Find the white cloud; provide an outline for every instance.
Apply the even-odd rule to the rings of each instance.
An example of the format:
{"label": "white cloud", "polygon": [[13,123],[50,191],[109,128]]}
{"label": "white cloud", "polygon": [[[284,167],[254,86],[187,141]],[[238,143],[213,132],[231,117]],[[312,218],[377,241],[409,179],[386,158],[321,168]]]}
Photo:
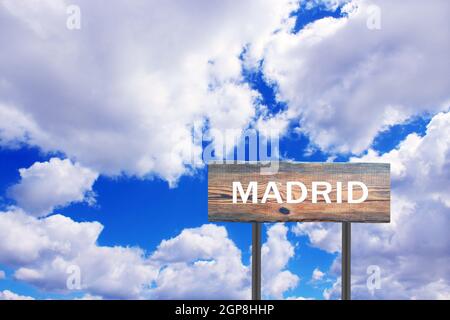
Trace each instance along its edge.
{"label": "white cloud", "polygon": [[7,278],[6,277],[6,275],[4,271],[2,270],[0,270],[0,280]]}
{"label": "white cloud", "polygon": [[[396,149],[379,156],[373,151],[360,158],[352,158],[353,161],[365,161],[390,162],[392,166],[392,195],[391,224],[352,224],[352,292],[354,298],[413,299],[440,299],[448,297],[450,293],[450,236],[447,229],[450,223],[449,204],[450,141],[450,112],[436,114],[429,124],[425,135],[420,137],[412,133]],[[316,224],[306,229],[299,225],[295,229],[301,233],[308,235],[312,245],[330,252],[340,249],[340,232],[335,225]],[[380,267],[381,289],[371,292],[367,286],[368,273],[367,268],[374,265]],[[341,295],[339,277],[335,284],[324,292],[325,298],[337,298]],[[340,257],[338,257],[329,271],[337,276],[340,272]],[[335,239],[333,245],[323,239]]]}
{"label": "white cloud", "polygon": [[423,138],[414,133],[409,135],[397,148],[387,153],[380,155],[374,150],[369,149],[366,155],[358,158],[351,158],[351,161],[361,161],[365,162],[374,161],[388,162],[391,163],[392,178],[397,185],[397,192],[404,196],[408,196],[414,194],[414,200],[435,200],[442,201],[446,206],[450,207],[450,200],[449,196],[450,192],[450,166],[449,162],[450,156],[450,112],[445,113],[440,113],[434,116],[428,126],[426,134]]}
{"label": "white cloud", "polygon": [[[0,114],[5,121],[0,121],[0,144],[10,146],[22,142],[38,146],[45,151],[58,151],[101,174],[116,175],[123,173],[145,177],[157,175],[175,184],[179,176],[188,171],[193,159],[200,158],[200,144],[193,145],[191,135],[192,123],[206,123],[217,129],[245,128],[255,115],[256,92],[242,83],[240,53],[248,46],[247,55],[258,59],[268,38],[297,5],[295,1],[288,0],[212,1],[174,1],[168,2],[154,1],[108,2],[107,15],[103,4],[86,0],[68,1],[59,0],[26,2],[5,0],[0,7],[0,39],[20,39],[20,41],[0,41]],[[70,31],[66,28],[67,4],[78,4],[81,10],[81,30]]]}
{"label": "white cloud", "polygon": [[75,300],[103,300],[101,296],[95,296],[88,294],[86,294],[81,297],[82,298],[74,299]]}
{"label": "white cloud", "polygon": [[316,300],[313,298],[298,296],[293,296],[291,297],[286,298],[286,300],[298,300],[302,301],[307,300]]}
{"label": "white cloud", "polygon": [[[341,279],[342,278],[338,277],[331,287],[325,289],[323,293],[323,297],[327,300],[329,300],[333,298],[338,299],[340,298],[341,290]],[[352,299],[354,299],[354,294],[352,294]]]}
{"label": "white cloud", "polygon": [[[354,0],[342,10],[349,12],[348,17],[340,18],[326,18],[315,21],[295,35],[284,29],[274,35],[265,52],[263,70],[266,77],[277,84],[279,99],[288,102],[288,118],[299,119],[301,131],[308,134],[314,144],[327,151],[360,153],[370,146],[376,134],[390,125],[403,122],[409,117],[426,112],[435,113],[449,108],[450,66],[447,55],[450,48],[449,43],[450,31],[448,17],[450,7],[447,0],[438,0],[429,7],[419,0],[404,2],[382,0],[378,1]],[[369,30],[366,24],[370,16],[367,10],[373,2],[381,9],[381,30]]]}
{"label": "white cloud", "polygon": [[[28,213],[41,216],[69,203],[86,199],[98,172],[111,175],[124,173],[144,177],[157,175],[173,183],[188,170],[187,165],[201,154],[199,145],[192,145],[191,126],[193,122],[207,122],[216,129],[244,128],[255,115],[255,92],[242,83],[240,53],[248,45],[245,63],[251,65],[264,56],[263,71],[268,80],[277,82],[279,100],[288,101],[288,110],[272,119],[256,122],[259,128],[286,126],[290,119],[300,119],[301,128],[320,148],[337,152],[360,152],[366,149],[380,130],[422,112],[436,113],[449,107],[448,27],[448,2],[441,0],[428,7],[418,0],[408,2],[378,1],[382,15],[382,31],[368,30],[366,26],[368,1],[354,1],[349,17],[338,19],[326,18],[315,22],[296,35],[289,32],[293,19],[282,22],[297,4],[291,1],[195,2],[188,5],[184,2],[108,3],[108,16],[100,3],[79,0],[83,19],[81,31],[70,31],[65,28],[66,0],[23,2],[5,0],[0,7],[0,39],[8,39],[8,44],[0,42],[0,145],[14,147],[22,143],[39,146],[43,151],[60,151],[75,162],[57,160],[38,164],[21,172],[22,181],[10,191],[20,207]],[[164,297],[249,297],[249,268],[242,260],[240,251],[228,237],[225,229],[210,225],[185,230],[178,236],[163,242],[149,259],[140,248],[100,247],[96,242],[103,226],[96,222],[79,223],[60,215],[37,219],[16,208],[14,212],[0,213],[0,262],[15,267],[15,278],[51,291],[66,292],[67,266],[76,265],[81,269],[83,289],[89,295],[109,298]],[[393,197],[392,222],[387,225],[354,225],[354,293],[356,297],[371,297],[365,285],[367,265],[380,265],[382,272],[382,289],[373,293],[380,298],[443,298],[449,295],[449,236],[446,228],[449,224],[449,113],[441,113],[434,117],[424,138],[411,134],[397,149],[381,156],[371,149],[361,160],[391,161],[393,172]],[[264,269],[264,292],[266,296],[281,297],[300,280],[285,268],[293,255],[293,248],[287,239],[285,225],[276,225],[268,230],[268,240],[263,249],[263,258],[276,262]],[[340,251],[340,224],[298,224],[292,231],[308,236],[312,244],[331,253]],[[339,280],[323,294],[329,298],[335,297],[339,290]],[[68,171],[71,184],[60,184]],[[181,293],[173,280],[186,284]],[[340,266],[337,259],[330,270],[336,272]],[[226,244],[227,253],[217,246],[221,242]],[[325,1],[331,7],[339,2]],[[110,19],[119,14],[122,19]]]}
{"label": "white cloud", "polygon": [[104,226],[97,222],[76,222],[64,216],[56,215],[40,219],[15,211],[0,213],[0,263],[15,267],[14,277],[18,280],[25,281],[45,290],[65,293],[69,292],[67,287],[68,271],[72,265],[79,267],[81,279],[81,288],[94,295],[100,295],[109,298],[136,298],[140,296],[143,286],[151,281],[155,275],[157,270],[146,263],[143,251],[137,248],[113,247],[103,247],[97,245],[97,239]]}
{"label": "white cloud", "polygon": [[2,290],[4,291],[0,291],[0,300],[34,300],[33,298],[29,296],[25,296],[17,294],[8,290]]}
{"label": "white cloud", "polygon": [[311,280],[314,281],[319,281],[323,279],[325,275],[325,273],[321,271],[320,270],[319,268],[315,268],[313,271]]}
{"label": "white cloud", "polygon": [[[118,246],[110,247],[100,246],[96,243],[103,227],[99,222],[76,222],[67,217],[56,215],[38,219],[19,211],[0,212],[0,264],[9,266],[14,269],[14,279],[31,284],[42,290],[64,294],[72,292],[67,285],[68,278],[73,276],[73,266],[79,271],[80,289],[86,297],[124,299],[134,298],[167,299],[183,298],[198,299],[249,299],[251,282],[250,267],[242,261],[241,251],[228,236],[226,229],[212,224],[204,225],[197,228],[185,229],[176,237],[162,241],[156,250],[148,257],[142,249]],[[293,255],[293,247],[286,238],[287,227],[280,225],[276,225],[268,229],[268,239],[262,249],[264,260],[271,261],[269,269],[263,267],[264,283],[264,294],[268,297],[282,298],[284,292],[297,284],[298,277],[286,270],[287,263]]]}
{"label": "white cloud", "polygon": [[270,227],[267,232],[267,242],[262,245],[261,252],[262,266],[263,294],[278,299],[282,299],[285,291],[295,288],[299,281],[299,277],[286,269],[289,261],[294,255],[294,247],[287,238],[288,229],[284,224],[278,223]]}
{"label": "white cloud", "polygon": [[450,300],[450,286],[448,280],[440,279],[439,280],[432,282],[428,284],[423,287],[419,287],[416,291],[418,293],[412,295],[412,299],[419,300],[428,300],[433,299],[446,300]]}
{"label": "white cloud", "polygon": [[[225,299],[249,299],[251,282],[250,266],[243,264],[240,250],[236,246],[229,238],[225,228],[210,224],[199,228],[185,229],[176,237],[162,242],[150,258],[162,268],[155,282],[156,288],[151,290],[151,296],[156,298]],[[275,224],[267,229],[267,240],[262,247],[262,271],[263,295],[269,298],[281,299],[286,291],[297,286],[299,278],[286,269],[288,262],[294,255],[294,248],[286,237],[288,229],[282,224]],[[271,261],[265,264],[264,261]]]}
{"label": "white cloud", "polygon": [[226,229],[209,223],[198,228],[185,229],[176,237],[162,241],[155,252],[151,255],[151,260],[158,264],[160,271],[155,281],[155,288],[151,290],[151,297],[158,299],[180,299],[184,298],[197,299],[248,299],[250,295],[250,282],[249,267],[242,263],[241,252],[229,238]]}
{"label": "white cloud", "polygon": [[83,167],[77,163],[72,163],[69,159],[62,160],[57,158],[53,158],[46,162],[37,162],[27,169],[24,168],[19,170],[21,178],[20,182],[9,189],[8,193],[16,202],[18,207],[35,216],[44,216],[52,212],[56,208],[65,206],[71,203],[85,201],[91,204],[94,200],[92,190],[93,185],[98,176],[98,174],[87,168]]}
{"label": "white cloud", "polygon": [[334,253],[340,251],[341,244],[340,241],[341,237],[340,228],[340,224],[332,223],[296,223],[292,228],[292,232],[298,236],[304,235],[308,237],[313,245],[322,249],[330,253]]}

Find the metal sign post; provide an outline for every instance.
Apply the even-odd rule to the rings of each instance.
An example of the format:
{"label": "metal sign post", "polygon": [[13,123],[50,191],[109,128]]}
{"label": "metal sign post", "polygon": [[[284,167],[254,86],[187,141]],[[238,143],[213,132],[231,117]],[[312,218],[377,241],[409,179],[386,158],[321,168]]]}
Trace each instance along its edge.
{"label": "metal sign post", "polygon": [[255,222],[252,225],[252,300],[261,300],[261,223]]}
{"label": "metal sign post", "polygon": [[342,225],[342,260],[341,289],[341,300],[351,300],[351,222],[343,222]]}

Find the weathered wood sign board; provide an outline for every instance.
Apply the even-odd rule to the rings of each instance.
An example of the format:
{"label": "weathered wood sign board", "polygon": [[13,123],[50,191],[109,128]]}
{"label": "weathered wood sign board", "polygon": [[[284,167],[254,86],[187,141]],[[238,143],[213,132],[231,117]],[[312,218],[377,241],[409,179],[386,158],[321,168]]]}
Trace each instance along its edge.
{"label": "weathered wood sign board", "polygon": [[263,222],[306,221],[355,222],[390,222],[390,165],[383,163],[302,163],[280,162],[277,173],[266,175],[261,174],[261,167],[258,163],[224,164],[208,164],[208,213],[209,221]]}

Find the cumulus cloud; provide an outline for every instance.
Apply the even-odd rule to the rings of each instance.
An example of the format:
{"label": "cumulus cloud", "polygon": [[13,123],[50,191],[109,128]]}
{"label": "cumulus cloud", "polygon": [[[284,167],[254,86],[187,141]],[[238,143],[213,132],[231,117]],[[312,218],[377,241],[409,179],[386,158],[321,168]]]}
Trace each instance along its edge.
{"label": "cumulus cloud", "polygon": [[[82,30],[71,31],[66,28],[66,9],[69,2],[63,0],[14,1],[4,0],[0,6],[0,40],[0,64],[0,146],[12,147],[26,144],[40,147],[44,151],[58,151],[74,161],[54,159],[21,170],[21,181],[9,190],[18,206],[0,214],[0,263],[14,267],[14,277],[48,291],[67,292],[67,270],[74,265],[80,267],[82,289],[88,297],[122,298],[217,297],[249,298],[249,266],[242,262],[241,252],[229,238],[225,228],[210,225],[184,230],[178,236],[164,241],[149,257],[139,248],[98,246],[97,241],[103,226],[97,222],[77,222],[60,215],[44,217],[56,208],[72,203],[92,199],[89,195],[98,173],[112,175],[160,176],[174,185],[180,176],[191,169],[192,160],[200,158],[201,144],[192,142],[192,123],[215,129],[243,129],[254,119],[258,128],[286,129],[290,121],[298,121],[300,131],[306,133],[314,144],[327,151],[362,153],[379,131],[423,112],[436,113],[449,108],[449,52],[448,1],[438,0],[430,7],[417,0],[407,2],[355,0],[343,7],[346,17],[319,19],[296,34],[291,32],[295,17],[287,19],[298,2],[273,0],[185,2],[108,2],[108,15],[102,3],[84,0],[70,2],[81,6]],[[394,151],[381,155],[372,150],[352,161],[388,161],[393,165],[392,222],[386,225],[355,225],[353,229],[354,297],[401,298],[444,298],[449,296],[449,237],[446,228],[449,223],[449,113],[440,113],[432,119],[425,136],[411,135]],[[268,229],[268,240],[263,247],[263,258],[275,262],[263,269],[264,296],[280,298],[300,280],[286,268],[295,251],[286,237],[285,225],[275,225]],[[259,95],[242,81],[241,63],[254,68],[261,60],[264,77],[277,88],[277,100],[287,102],[287,110],[269,119],[255,119]],[[340,252],[340,226],[336,224],[296,224],[294,233],[308,237],[312,245],[331,253]],[[382,289],[369,293],[366,286],[368,265],[380,265],[382,274]],[[367,29],[368,9],[374,2],[381,10],[381,30]],[[326,298],[336,297],[340,288],[339,278],[324,294]],[[343,1],[312,1],[334,8]],[[329,271],[337,274],[341,265],[337,259]],[[10,291],[2,291],[0,297],[19,297]]]}
{"label": "cumulus cloud", "polygon": [[99,175],[95,172],[76,163],[72,163],[69,159],[62,160],[57,158],[53,158],[46,162],[38,162],[34,164],[29,168],[23,168],[19,170],[21,179],[19,183],[11,187],[8,191],[9,196],[15,200],[18,206],[28,213],[37,216],[44,216],[53,212],[54,208],[62,207],[75,202],[81,202],[85,201],[92,204],[95,200],[93,196],[92,186]]}
{"label": "cumulus cloud", "polygon": [[248,299],[250,295],[250,280],[249,267],[243,264],[240,250],[229,238],[225,228],[210,224],[197,228],[185,229],[178,236],[162,242],[150,258],[160,266],[161,270],[155,281],[155,288],[151,290],[151,296],[158,299],[179,298],[203,299],[207,298],[216,299]]}
{"label": "cumulus cloud", "polygon": [[320,268],[315,268],[313,271],[311,280],[314,281],[318,281],[322,280],[325,275],[326,274],[319,269]]}
{"label": "cumulus cloud", "polygon": [[[276,33],[268,44],[264,56],[263,71],[266,78],[276,84],[278,99],[287,102],[288,108],[286,112],[289,118],[299,122],[299,130],[309,136],[314,144],[326,151],[360,153],[369,147],[377,133],[393,124],[401,123],[410,117],[425,112],[435,113],[448,109],[450,99],[449,86],[450,65],[448,59],[450,30],[448,19],[450,7],[447,0],[437,0],[431,7],[418,0],[407,2],[387,1],[354,0],[344,6],[342,10],[347,16],[340,18],[326,18],[314,21],[295,35],[288,29]],[[367,22],[371,17],[373,5],[381,11],[381,30],[372,30],[367,27]]]}
{"label": "cumulus cloud", "polygon": [[[169,2],[153,1],[109,1],[106,15],[103,3],[84,0],[70,1],[61,0],[49,1],[42,0],[30,2],[5,0],[0,5],[0,57],[0,116],[0,144],[8,146],[24,143],[38,146],[45,151],[59,151],[100,173],[115,175],[124,173],[141,177],[159,176],[174,184],[179,176],[189,171],[201,154],[201,144],[192,142],[192,125],[198,123],[220,130],[245,128],[255,115],[258,94],[242,81],[240,55],[247,47],[247,56],[259,60],[269,35],[279,27],[297,5],[297,1],[288,0],[250,1],[173,1]],[[78,5],[81,11],[81,30],[66,29],[67,8],[69,4]]]}
{"label": "cumulus cloud", "polygon": [[34,300],[34,298],[27,296],[17,294],[9,290],[2,290],[4,291],[0,291],[0,300]]}
{"label": "cumulus cloud", "polygon": [[281,299],[285,291],[295,288],[299,281],[299,277],[287,269],[287,265],[289,261],[294,255],[294,247],[287,238],[288,229],[284,224],[278,223],[269,228],[267,232],[267,242],[261,247],[261,257],[262,261],[268,261],[271,263],[262,263],[263,294],[277,299]]}
{"label": "cumulus cloud", "polygon": [[[241,251],[228,236],[225,228],[211,224],[185,229],[176,237],[162,241],[156,250],[149,256],[139,247],[100,246],[97,242],[104,226],[98,222],[78,222],[59,214],[48,215],[55,208],[77,201],[84,201],[98,175],[94,172],[68,160],[54,158],[47,162],[36,163],[27,169],[20,169],[21,181],[10,189],[10,194],[18,203],[6,212],[0,212],[0,264],[12,267],[14,279],[31,284],[42,290],[66,294],[77,289],[88,298],[92,297],[133,299],[142,298],[163,299],[172,298],[214,298],[245,299],[250,298],[251,277],[248,265],[242,261]],[[285,269],[288,262],[294,253],[293,247],[286,238],[287,228],[281,224],[267,228],[268,238],[262,249],[263,258],[273,262],[264,271],[264,292],[267,297],[282,298],[284,292],[297,284],[297,277]]]}
{"label": "cumulus cloud", "polygon": [[[448,297],[450,290],[450,238],[447,227],[450,223],[449,206],[449,198],[450,146],[450,112],[436,114],[429,124],[425,135],[421,137],[413,133],[408,136],[396,149],[381,155],[372,150],[360,158],[352,158],[352,161],[361,161],[390,162],[392,166],[392,193],[391,224],[352,224],[352,292],[354,298],[409,299],[439,299]],[[328,226],[324,224],[312,224],[307,228],[297,225],[294,230],[308,236],[312,245],[329,252],[340,251],[340,236],[336,226]],[[369,290],[367,283],[370,273],[369,266],[378,266],[380,271],[381,289]],[[340,294],[340,279],[324,292],[325,298],[338,298]],[[340,274],[340,257],[331,265],[330,272],[336,275]],[[334,239],[333,246],[323,239]]]}
{"label": "cumulus cloud", "polygon": [[[97,240],[104,226],[97,222],[76,222],[59,214],[39,219],[17,210],[0,213],[0,264],[9,266],[14,269],[13,278],[31,284],[44,291],[67,294],[75,290],[85,293],[85,298],[128,299],[172,299],[176,298],[205,299],[249,299],[251,283],[250,267],[242,261],[241,251],[228,236],[225,228],[210,224],[195,228],[184,229],[177,237],[162,241],[153,253],[148,256],[141,248],[117,246],[111,247],[98,245]],[[276,263],[270,270],[265,269],[264,278],[264,292],[267,297],[282,298],[284,292],[297,284],[297,277],[284,269],[292,256],[294,250],[286,238],[287,227],[280,225],[268,229],[268,239],[263,248],[263,258]],[[78,282],[78,287],[72,286],[71,278]]]}
{"label": "cumulus cloud", "polygon": [[86,294],[81,297],[82,298],[74,299],[75,300],[103,300],[103,298],[99,296],[95,296],[88,294]]}
{"label": "cumulus cloud", "polygon": [[0,263],[15,267],[14,278],[34,285],[44,290],[65,293],[70,292],[66,283],[73,265],[80,269],[81,289],[94,294],[112,298],[138,298],[144,284],[150,282],[156,271],[146,265],[142,250],[137,248],[115,247],[103,247],[96,244],[99,235],[103,228],[99,222],[76,222],[64,216],[56,215],[41,219],[30,216],[18,211],[0,213]]}
{"label": "cumulus cloud", "polygon": [[[152,296],[159,298],[177,298],[250,299],[251,276],[250,267],[242,262],[241,252],[229,238],[225,228],[210,224],[198,228],[186,229],[176,237],[162,242],[153,254],[151,259],[158,262],[162,268],[156,282],[156,288],[152,290]],[[262,269],[263,295],[269,298],[281,299],[286,291],[295,287],[299,281],[298,277],[287,270],[287,264],[294,254],[294,248],[287,238],[288,228],[281,224],[275,224],[267,229],[267,240],[262,247],[262,261],[270,261],[270,263],[262,263]]]}
{"label": "cumulus cloud", "polygon": [[376,161],[387,162],[391,163],[392,178],[398,187],[396,191],[403,196],[414,195],[414,200],[435,200],[440,201],[449,208],[450,206],[449,196],[450,192],[450,113],[446,113],[442,112],[435,115],[430,122],[427,128],[426,134],[423,138],[414,133],[409,135],[397,148],[387,153],[381,155],[370,148],[364,156],[351,158],[351,161],[361,161],[365,162]]}
{"label": "cumulus cloud", "polygon": [[292,228],[293,233],[299,236],[307,236],[314,245],[321,248],[329,253],[335,253],[340,251],[341,247],[341,233],[340,224],[332,223],[297,223]]}
{"label": "cumulus cloud", "polygon": [[297,296],[291,296],[293,297],[289,297],[285,300],[297,300],[301,301],[308,300],[314,300],[314,298],[307,297]]}

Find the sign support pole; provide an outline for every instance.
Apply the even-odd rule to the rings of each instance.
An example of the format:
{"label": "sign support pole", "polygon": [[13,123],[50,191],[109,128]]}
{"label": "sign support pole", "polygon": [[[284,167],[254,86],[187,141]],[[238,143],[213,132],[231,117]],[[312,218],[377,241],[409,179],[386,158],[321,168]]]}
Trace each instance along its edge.
{"label": "sign support pole", "polygon": [[252,225],[252,300],[261,300],[261,223],[253,222]]}
{"label": "sign support pole", "polygon": [[341,285],[342,289],[341,294],[341,300],[351,300],[351,222],[343,222],[342,225],[342,268]]}

